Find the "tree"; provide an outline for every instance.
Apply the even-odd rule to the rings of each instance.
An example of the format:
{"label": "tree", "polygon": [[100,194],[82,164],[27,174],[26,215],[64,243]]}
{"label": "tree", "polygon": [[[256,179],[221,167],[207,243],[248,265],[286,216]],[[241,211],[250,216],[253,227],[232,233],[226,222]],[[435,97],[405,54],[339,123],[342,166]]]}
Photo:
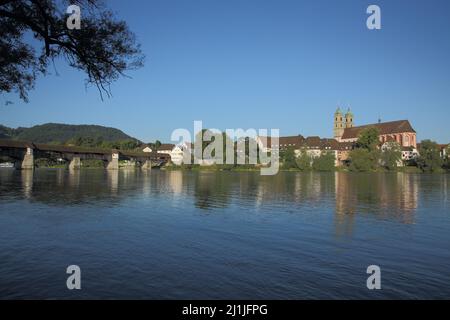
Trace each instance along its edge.
{"label": "tree", "polygon": [[335,157],[333,153],[329,152],[325,152],[320,155],[320,156],[313,159],[313,163],[312,166],[314,170],[319,171],[331,171],[335,170]]}
{"label": "tree", "polygon": [[369,127],[361,131],[358,137],[356,144],[356,148],[350,152],[349,157],[351,162],[350,165],[350,170],[357,171],[364,171],[375,170],[378,166],[380,157],[380,153],[378,149],[379,139],[379,132],[377,128],[373,127]]}
{"label": "tree", "polygon": [[381,154],[380,159],[383,167],[389,170],[394,170],[398,167],[398,162],[401,161],[401,150],[400,145],[396,142],[388,142],[390,143],[386,143],[386,145],[384,149]]}
{"label": "tree", "polygon": [[312,161],[311,156],[309,156],[305,149],[300,150],[300,154],[297,158],[296,160],[297,166],[300,170],[305,171],[310,170],[311,168],[311,163]]}
{"label": "tree", "polygon": [[440,171],[443,164],[443,161],[440,155],[439,151],[439,147],[437,143],[433,141],[429,140],[423,140],[420,145],[419,152],[420,156],[416,159],[417,165],[420,169],[425,172],[435,172]]}
{"label": "tree", "polygon": [[349,157],[351,162],[350,163],[350,170],[353,171],[369,171],[373,169],[373,164],[371,152],[364,148],[356,148],[350,152]]}
{"label": "tree", "polygon": [[[102,99],[104,93],[110,96],[110,84],[122,76],[126,76],[125,71],[141,67],[144,59],[140,47],[136,42],[134,34],[129,30],[126,23],[115,18],[111,11],[107,10],[100,0],[80,0],[71,2],[79,5],[82,11],[81,29],[69,30],[66,24],[67,17],[65,13],[70,1],[44,0],[0,0],[0,28],[2,32],[0,38],[0,93],[17,92],[22,100],[28,101],[27,94],[29,90],[33,89],[37,74],[46,74],[49,64],[57,58],[62,58],[72,67],[87,74],[86,85],[96,85]],[[41,45],[40,52],[36,52],[35,48],[24,41],[27,34],[31,34]]]}
{"label": "tree", "polygon": [[379,143],[379,130],[375,127],[368,127],[370,128],[363,129],[360,133],[358,137],[357,144],[356,143],[357,148],[363,148],[369,150],[367,151],[372,151],[376,149]]}
{"label": "tree", "polygon": [[283,168],[286,169],[297,168],[296,157],[294,149],[291,147],[288,148],[280,154]]}
{"label": "tree", "polygon": [[162,143],[158,140],[156,140],[154,144],[154,146],[156,149],[160,149],[158,148],[160,147]]}

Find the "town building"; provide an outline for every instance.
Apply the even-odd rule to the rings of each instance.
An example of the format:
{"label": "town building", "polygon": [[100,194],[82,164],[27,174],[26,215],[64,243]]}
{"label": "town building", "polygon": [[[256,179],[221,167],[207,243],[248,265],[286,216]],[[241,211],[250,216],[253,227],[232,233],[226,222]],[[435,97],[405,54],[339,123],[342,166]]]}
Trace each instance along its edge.
{"label": "town building", "polygon": [[302,135],[282,137],[278,137],[278,142],[272,146],[272,142],[271,137],[258,136],[256,140],[260,148],[265,152],[273,152],[272,148],[282,151],[292,147],[297,155],[304,151],[311,157],[318,157],[325,152],[332,152],[335,156],[336,162],[336,166],[342,165],[348,160],[349,152],[353,149],[361,131],[370,127],[374,127],[378,129],[381,149],[385,150],[390,147],[390,144],[395,143],[400,147],[402,154],[402,160],[411,160],[418,156],[416,136],[416,132],[412,127],[408,120],[403,120],[387,122],[381,122],[359,126],[355,126],[353,113],[349,109],[344,114],[338,107],[334,114],[333,129],[334,139],[324,138],[313,136],[304,138]]}
{"label": "town building", "polygon": [[353,147],[353,143],[347,142],[338,142],[337,140],[328,138],[321,138],[318,136],[312,136],[304,138],[301,134],[297,136],[281,137],[278,138],[278,143],[274,143],[273,147],[271,137],[259,136],[256,139],[259,148],[264,152],[275,152],[272,147],[282,152],[290,148],[292,148],[298,157],[303,151],[312,158],[318,157],[325,152],[333,153],[336,159],[335,164],[337,166],[344,164],[348,159],[348,154]]}

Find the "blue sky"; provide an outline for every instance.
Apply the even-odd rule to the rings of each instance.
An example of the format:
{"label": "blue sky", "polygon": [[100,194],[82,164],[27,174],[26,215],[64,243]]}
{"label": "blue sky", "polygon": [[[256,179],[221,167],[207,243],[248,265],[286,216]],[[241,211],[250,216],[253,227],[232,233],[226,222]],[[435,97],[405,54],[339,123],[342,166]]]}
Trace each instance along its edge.
{"label": "blue sky", "polygon": [[[61,60],[55,65],[58,73],[39,78],[34,91],[30,92],[30,103],[23,103],[15,95],[0,96],[0,124],[15,127],[54,122],[77,124],[97,124],[115,127],[144,141],[169,141],[171,132],[176,128],[186,128],[193,131],[193,120],[203,120],[204,127],[225,128],[279,128],[281,135],[318,135],[331,138],[333,114],[337,105],[351,106],[357,125],[376,122],[379,116],[383,121],[409,119],[418,133],[418,139],[430,138],[442,143],[450,141],[450,9],[450,1],[364,0],[331,1],[241,0],[194,0],[124,1],[107,1],[118,16],[128,22],[138,39],[146,56],[145,68],[128,73],[133,79],[121,79],[112,86],[113,98],[101,101],[95,88],[84,88],[84,74],[67,67]],[[382,29],[373,31],[366,29],[366,9],[371,3],[381,6]],[[14,101],[12,105],[3,105],[6,99]]]}

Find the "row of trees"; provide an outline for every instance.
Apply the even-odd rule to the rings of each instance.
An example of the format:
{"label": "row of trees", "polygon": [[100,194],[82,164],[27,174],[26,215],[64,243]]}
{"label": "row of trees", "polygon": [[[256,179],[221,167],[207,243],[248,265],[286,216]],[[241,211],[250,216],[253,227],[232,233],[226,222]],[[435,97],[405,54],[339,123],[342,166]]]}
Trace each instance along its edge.
{"label": "row of trees", "polygon": [[72,138],[65,142],[65,145],[71,146],[75,146],[92,148],[109,149],[130,150],[134,150],[140,148],[141,142],[137,140],[133,139],[129,139],[114,141],[110,141],[104,140],[100,137],[95,138],[78,136],[73,138]]}
{"label": "row of trees", "polygon": [[317,157],[313,157],[306,152],[306,150],[301,150],[298,156],[293,148],[289,148],[280,153],[280,159],[282,163],[282,169],[299,169],[303,171],[315,170],[316,171],[331,171],[335,170],[335,157],[333,153],[329,152],[325,152]]}

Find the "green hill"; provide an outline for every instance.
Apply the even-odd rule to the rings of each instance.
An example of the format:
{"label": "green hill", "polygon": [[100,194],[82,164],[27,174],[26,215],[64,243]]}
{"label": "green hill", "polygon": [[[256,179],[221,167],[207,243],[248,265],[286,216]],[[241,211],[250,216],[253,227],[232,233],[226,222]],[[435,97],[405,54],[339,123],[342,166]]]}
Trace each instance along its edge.
{"label": "green hill", "polygon": [[60,144],[78,140],[84,140],[109,142],[113,142],[131,140],[138,142],[138,140],[126,134],[120,130],[115,128],[107,127],[96,125],[74,125],[51,123],[39,125],[28,128],[20,127],[16,129],[7,127],[0,125],[0,139],[9,139],[31,141],[38,143],[51,143]]}

